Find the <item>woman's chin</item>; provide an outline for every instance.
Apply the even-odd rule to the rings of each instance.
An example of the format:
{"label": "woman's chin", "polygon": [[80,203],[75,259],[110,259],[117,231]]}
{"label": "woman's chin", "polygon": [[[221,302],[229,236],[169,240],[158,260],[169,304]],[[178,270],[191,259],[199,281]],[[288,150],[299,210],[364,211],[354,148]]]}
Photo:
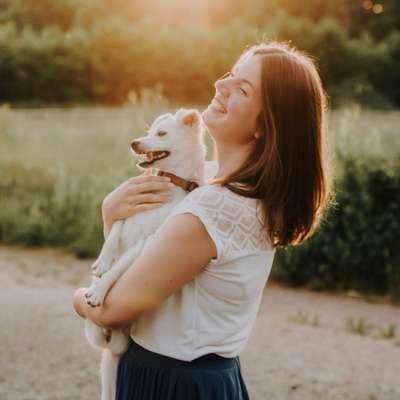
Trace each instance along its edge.
{"label": "woman's chin", "polygon": [[210,104],[202,113],[202,118],[205,125],[209,127],[216,125],[220,125],[221,121],[225,115],[220,112],[214,107]]}

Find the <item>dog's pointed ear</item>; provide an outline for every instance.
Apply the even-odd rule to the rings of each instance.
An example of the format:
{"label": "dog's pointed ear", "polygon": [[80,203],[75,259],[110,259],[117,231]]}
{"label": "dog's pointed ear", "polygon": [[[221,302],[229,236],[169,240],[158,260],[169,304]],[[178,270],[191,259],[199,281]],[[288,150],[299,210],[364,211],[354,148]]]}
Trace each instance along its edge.
{"label": "dog's pointed ear", "polygon": [[176,115],[179,122],[180,121],[183,125],[187,126],[192,127],[200,122],[200,115],[198,111],[194,109],[186,110],[188,109],[179,109]]}

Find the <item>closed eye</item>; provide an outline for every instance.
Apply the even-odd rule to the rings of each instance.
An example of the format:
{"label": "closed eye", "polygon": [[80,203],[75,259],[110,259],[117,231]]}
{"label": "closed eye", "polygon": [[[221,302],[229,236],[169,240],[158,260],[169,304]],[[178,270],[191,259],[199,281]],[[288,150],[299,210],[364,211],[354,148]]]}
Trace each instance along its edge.
{"label": "closed eye", "polygon": [[[233,74],[231,71],[229,71],[226,73],[217,80],[221,80],[234,75]],[[245,90],[241,87],[239,87],[239,89],[243,94],[247,96],[247,94],[248,94],[246,90]]]}
{"label": "closed eye", "polygon": [[168,133],[164,131],[160,131],[156,134],[159,136],[164,136]]}

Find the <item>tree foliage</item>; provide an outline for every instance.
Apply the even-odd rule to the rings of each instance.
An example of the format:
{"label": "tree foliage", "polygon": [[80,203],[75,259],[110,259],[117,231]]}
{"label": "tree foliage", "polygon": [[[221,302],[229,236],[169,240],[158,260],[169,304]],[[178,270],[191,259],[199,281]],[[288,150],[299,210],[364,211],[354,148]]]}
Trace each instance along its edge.
{"label": "tree foliage", "polygon": [[130,91],[138,91],[142,88],[162,85],[164,94],[179,101],[201,102],[209,99],[213,91],[213,83],[217,77],[228,69],[245,47],[264,39],[289,40],[296,46],[312,55],[318,62],[324,84],[334,106],[354,101],[374,107],[400,106],[400,96],[398,85],[400,70],[400,7],[395,0],[389,0],[379,3],[344,0],[314,0],[300,3],[289,0],[230,0],[221,0],[187,3],[181,1],[141,0],[38,0],[32,3],[21,0],[1,0],[0,8],[0,101],[19,102],[86,102],[98,101],[122,104]]}

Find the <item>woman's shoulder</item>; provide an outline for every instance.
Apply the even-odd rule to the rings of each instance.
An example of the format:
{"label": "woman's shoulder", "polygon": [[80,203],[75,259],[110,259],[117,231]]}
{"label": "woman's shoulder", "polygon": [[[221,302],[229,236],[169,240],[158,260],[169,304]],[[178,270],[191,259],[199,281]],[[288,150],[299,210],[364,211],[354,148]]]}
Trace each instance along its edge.
{"label": "woman's shoulder", "polygon": [[207,184],[196,189],[192,192],[183,200],[179,209],[193,210],[206,216],[209,221],[213,224],[216,230],[224,239],[232,250],[246,249],[253,250],[269,249],[270,245],[266,240],[265,232],[263,232],[261,219],[262,209],[259,200],[252,198],[242,196],[219,184]]}
{"label": "woman's shoulder", "polygon": [[214,208],[220,208],[224,202],[230,201],[230,200],[234,201],[236,199],[237,195],[225,187],[219,184],[213,183],[207,183],[200,186],[188,194],[184,200],[191,202],[197,202],[202,205]]}
{"label": "woman's shoulder", "polygon": [[201,209],[205,211],[210,212],[216,208],[221,201],[221,196],[223,196],[223,193],[220,188],[216,187],[216,185],[209,184],[205,184],[198,187],[194,190],[187,194],[175,207],[172,213],[176,212],[184,208]]}
{"label": "woman's shoulder", "polygon": [[188,195],[189,200],[199,200],[203,203],[219,208],[231,204],[237,204],[241,208],[249,208],[254,209],[258,204],[258,200],[253,198],[246,197],[236,193],[224,186],[216,183],[208,183],[197,188]]}

